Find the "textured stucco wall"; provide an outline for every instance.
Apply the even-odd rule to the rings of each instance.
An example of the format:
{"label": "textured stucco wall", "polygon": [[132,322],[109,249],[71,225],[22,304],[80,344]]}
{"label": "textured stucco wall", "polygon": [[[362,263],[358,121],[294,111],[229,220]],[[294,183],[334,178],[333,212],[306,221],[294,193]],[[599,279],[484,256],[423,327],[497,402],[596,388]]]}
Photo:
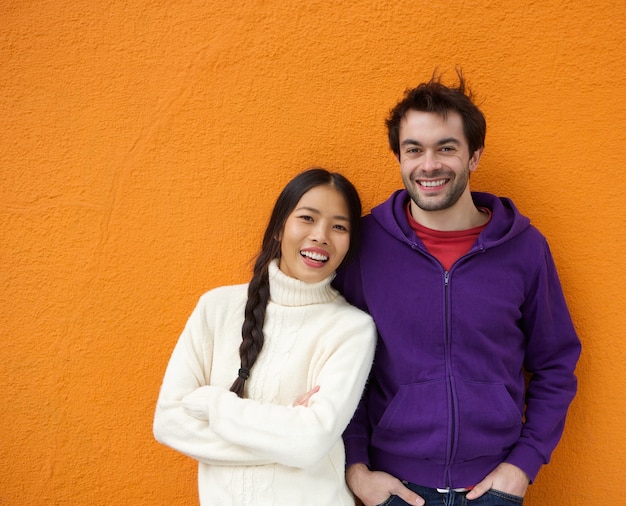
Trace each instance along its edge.
{"label": "textured stucco wall", "polygon": [[562,443],[529,492],[528,505],[598,505],[598,486],[613,487],[626,479],[625,387],[625,210],[626,80],[624,72],[626,3],[606,0],[440,2],[243,0],[238,2],[36,0],[5,3],[0,21],[0,140],[1,326],[2,332],[0,387],[2,391],[0,501],[1,505],[196,504],[195,463],[156,443],[150,434],[154,405],[168,355],[200,293],[216,285],[245,281],[272,202],[283,183],[302,168],[316,164],[344,172],[356,182],[367,210],[401,185],[398,168],[386,145],[383,118],[404,89],[428,78],[436,65],[452,79],[455,63],[464,69],[488,118],[487,149],[471,186],[511,197],[549,239],[584,349],[579,368],[580,392],[572,407]]}

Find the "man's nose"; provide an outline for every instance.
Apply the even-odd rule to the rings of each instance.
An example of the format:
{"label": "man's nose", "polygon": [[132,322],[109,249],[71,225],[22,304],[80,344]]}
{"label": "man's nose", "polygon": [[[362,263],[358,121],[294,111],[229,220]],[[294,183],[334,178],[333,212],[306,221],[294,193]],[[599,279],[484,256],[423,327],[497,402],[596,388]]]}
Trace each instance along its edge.
{"label": "man's nose", "polygon": [[426,151],[422,159],[422,168],[428,171],[437,169],[441,168],[441,165],[436,154],[431,151]]}

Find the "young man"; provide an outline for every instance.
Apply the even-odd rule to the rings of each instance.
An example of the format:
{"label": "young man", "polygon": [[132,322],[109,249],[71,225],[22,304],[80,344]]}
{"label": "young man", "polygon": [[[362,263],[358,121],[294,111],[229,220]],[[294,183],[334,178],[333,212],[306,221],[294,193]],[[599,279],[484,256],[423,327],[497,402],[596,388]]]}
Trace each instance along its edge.
{"label": "young man", "polygon": [[562,434],[567,410],[577,386],[574,370],[580,353],[580,342],[575,333],[547,241],[516,208],[509,199],[469,191],[469,176],[476,170],[484,148],[486,125],[482,112],[475,106],[459,71],[459,86],[447,88],[436,77],[412,90],[393,108],[387,121],[390,146],[399,161],[404,187],[364,218],[361,247],[357,257],[339,273],[336,283],[348,300],[372,314],[380,335],[370,380],[358,410],[345,433],[348,485],[366,506],[381,504],[455,504],[496,505],[519,504],[543,464],[547,463]]}

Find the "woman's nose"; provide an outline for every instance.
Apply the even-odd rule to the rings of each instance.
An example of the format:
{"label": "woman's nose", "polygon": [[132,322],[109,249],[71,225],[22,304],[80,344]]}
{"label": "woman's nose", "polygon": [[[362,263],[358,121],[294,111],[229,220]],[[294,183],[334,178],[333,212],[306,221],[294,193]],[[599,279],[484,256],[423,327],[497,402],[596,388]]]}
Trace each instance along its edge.
{"label": "woman's nose", "polygon": [[323,244],[327,244],[328,234],[326,227],[322,224],[317,224],[314,228],[311,234],[311,239],[315,241]]}

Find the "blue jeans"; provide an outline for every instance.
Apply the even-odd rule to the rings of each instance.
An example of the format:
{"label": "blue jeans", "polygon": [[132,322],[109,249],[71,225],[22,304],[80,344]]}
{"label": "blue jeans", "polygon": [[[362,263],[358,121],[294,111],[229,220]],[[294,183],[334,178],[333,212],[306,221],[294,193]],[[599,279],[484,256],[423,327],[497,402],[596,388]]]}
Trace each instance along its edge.
{"label": "blue jeans", "polygon": [[[420,495],[425,501],[425,506],[511,506],[523,504],[523,498],[494,490],[489,491],[479,498],[471,501],[467,500],[465,492],[456,492],[452,491],[444,493],[439,492],[434,488],[423,487],[409,482],[403,482],[405,486]],[[406,506],[408,503],[395,496],[391,496],[386,502],[382,503],[385,506]]]}

